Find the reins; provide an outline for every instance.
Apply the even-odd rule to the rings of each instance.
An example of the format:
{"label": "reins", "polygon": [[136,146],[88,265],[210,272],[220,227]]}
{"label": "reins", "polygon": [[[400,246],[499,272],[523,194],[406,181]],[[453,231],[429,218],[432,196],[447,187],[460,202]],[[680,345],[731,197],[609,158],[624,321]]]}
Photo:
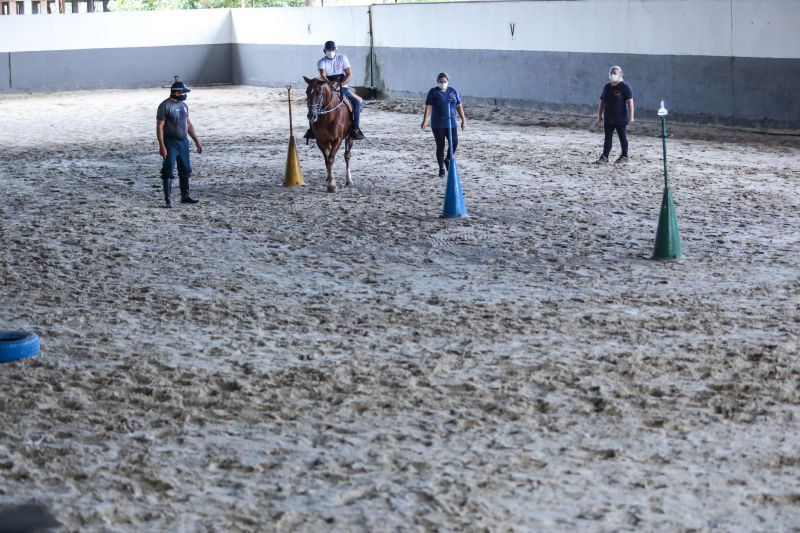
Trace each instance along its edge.
{"label": "reins", "polygon": [[[334,111],[339,107],[344,104],[344,98],[342,94],[340,97],[340,101],[334,108],[330,109],[326,109],[318,110],[317,113],[319,115],[324,115],[330,113]],[[331,86],[331,93],[334,94],[334,93],[338,95],[340,93],[335,93],[335,92]],[[321,104],[317,104],[317,108],[321,106]]]}

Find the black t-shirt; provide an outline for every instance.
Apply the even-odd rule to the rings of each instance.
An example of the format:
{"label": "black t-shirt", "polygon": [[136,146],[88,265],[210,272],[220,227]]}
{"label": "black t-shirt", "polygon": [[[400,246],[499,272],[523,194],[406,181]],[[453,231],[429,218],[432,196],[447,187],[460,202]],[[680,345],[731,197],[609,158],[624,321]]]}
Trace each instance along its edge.
{"label": "black t-shirt", "polygon": [[604,123],[608,125],[626,125],[629,121],[628,110],[626,102],[631,99],[633,96],[631,87],[623,81],[615,86],[610,83],[606,84],[600,99],[605,103],[604,112]]}

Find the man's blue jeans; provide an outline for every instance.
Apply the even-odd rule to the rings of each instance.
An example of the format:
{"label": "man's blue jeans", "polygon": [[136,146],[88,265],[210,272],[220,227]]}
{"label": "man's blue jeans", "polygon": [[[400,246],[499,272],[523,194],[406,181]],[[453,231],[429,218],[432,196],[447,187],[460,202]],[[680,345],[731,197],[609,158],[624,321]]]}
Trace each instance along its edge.
{"label": "man's blue jeans", "polygon": [[181,139],[172,137],[164,137],[164,143],[167,149],[167,155],[162,166],[161,175],[165,190],[165,197],[169,194],[167,188],[173,178],[173,169],[177,164],[181,197],[189,196],[189,179],[192,173],[190,164],[189,147],[189,140],[185,137]]}

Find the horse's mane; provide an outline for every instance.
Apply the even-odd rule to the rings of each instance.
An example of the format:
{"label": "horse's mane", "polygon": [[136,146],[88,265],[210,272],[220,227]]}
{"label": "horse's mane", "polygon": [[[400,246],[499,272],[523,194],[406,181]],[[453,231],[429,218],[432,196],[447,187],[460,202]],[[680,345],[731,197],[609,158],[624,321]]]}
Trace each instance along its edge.
{"label": "horse's mane", "polygon": [[308,78],[304,76],[304,78],[309,85],[327,85],[332,86],[333,82],[329,80],[323,80],[322,78],[318,77],[312,78]]}

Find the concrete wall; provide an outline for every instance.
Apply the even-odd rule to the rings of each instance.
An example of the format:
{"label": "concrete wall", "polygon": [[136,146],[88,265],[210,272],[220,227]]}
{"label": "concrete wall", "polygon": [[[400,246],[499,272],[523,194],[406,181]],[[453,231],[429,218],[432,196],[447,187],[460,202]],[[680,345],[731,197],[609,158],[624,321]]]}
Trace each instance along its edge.
{"label": "concrete wall", "polygon": [[230,83],[232,79],[232,46],[230,12],[225,10],[150,12],[7,17],[0,17],[0,48],[6,61],[0,68],[0,90],[36,91],[148,86],[171,83],[174,73],[193,83]]}
{"label": "concrete wall", "polygon": [[266,85],[300,84],[303,75],[314,76],[323,41],[333,39],[352,62],[356,85],[374,85],[391,95],[421,98],[435,82],[435,73],[445,69],[467,102],[509,103],[540,108],[594,112],[609,66],[621,64],[634,91],[640,117],[652,113],[661,99],[666,100],[673,118],[742,125],[800,129],[800,99],[795,98],[800,78],[800,0],[567,0],[563,1],[481,2],[437,4],[379,4],[369,7],[237,9],[0,18],[0,90],[50,90],[148,86],[168,83],[177,72],[190,84],[231,83]]}
{"label": "concrete wall", "polygon": [[323,43],[328,40],[334,40],[341,52],[346,54],[351,63],[354,77],[353,85],[369,85],[369,58],[370,44],[368,7],[313,8],[232,9],[232,28],[233,40],[236,44],[233,54],[233,82],[239,84],[269,85],[304,84],[302,76],[317,76],[316,63],[323,55]]}
{"label": "concrete wall", "polygon": [[380,5],[372,6],[377,85],[393,96],[420,97],[434,84],[437,72],[446,71],[467,102],[510,103],[548,109],[568,109],[589,113],[595,109],[610,65],[622,65],[641,114],[656,110],[661,99],[666,100],[673,118],[754,126],[800,128],[800,105],[794,97],[800,78],[800,2],[781,0],[629,0]]}

